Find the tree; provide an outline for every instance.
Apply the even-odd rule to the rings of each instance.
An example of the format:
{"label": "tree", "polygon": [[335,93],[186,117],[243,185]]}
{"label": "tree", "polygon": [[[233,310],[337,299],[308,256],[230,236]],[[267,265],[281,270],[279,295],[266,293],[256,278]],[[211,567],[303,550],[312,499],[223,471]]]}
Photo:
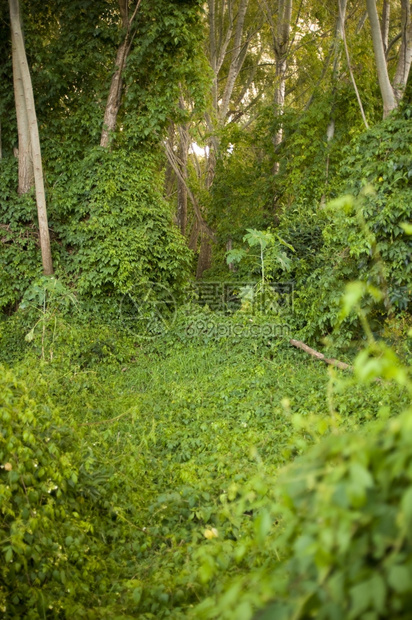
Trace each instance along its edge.
{"label": "tree", "polygon": [[[45,275],[53,275],[53,268],[51,252],[43,174],[39,134],[31,78],[27,60],[22,32],[19,5],[19,0],[9,0],[10,16],[12,36],[12,47],[17,120],[19,124],[19,149],[21,142],[29,150],[29,154],[24,150],[25,162],[24,171],[26,180],[26,174],[30,168],[26,164],[30,154],[32,159],[38,218],[43,270]],[[19,167],[19,189],[20,187],[20,176],[24,176]]]}
{"label": "tree", "polygon": [[[384,110],[384,118],[392,111],[397,108],[404,92],[409,74],[412,60],[412,27],[409,0],[401,0],[401,32],[392,42],[388,43],[390,12],[389,2],[385,2],[382,23],[379,22],[376,0],[366,0],[368,13],[371,29],[376,66]],[[392,84],[389,76],[387,55],[389,50],[398,39],[401,40],[396,71]]]}
{"label": "tree", "polygon": [[12,31],[12,51],[13,79],[18,135],[18,194],[26,194],[32,188],[34,180],[33,164],[31,152],[30,134],[27,110],[20,64],[17,58],[16,42]]}
{"label": "tree", "polygon": [[[286,77],[291,43],[290,38],[291,28],[292,8],[293,4],[292,0],[278,0],[277,7],[277,17],[274,19],[269,5],[266,0],[263,0],[266,16],[271,30],[273,51],[275,59],[275,79],[274,104],[275,116],[281,117],[283,114],[285,102],[286,86]],[[281,122],[272,140],[276,151],[281,144],[283,139],[283,128]],[[274,163],[274,172],[276,175],[279,171],[279,160]]]}
{"label": "tree", "polygon": [[[166,147],[166,152],[169,162],[176,174],[178,199],[178,208],[177,219],[180,223],[186,195],[192,204],[194,216],[188,242],[190,248],[196,250],[199,244],[199,256],[197,270],[198,277],[211,266],[211,244],[215,239],[214,233],[206,222],[207,216],[202,199],[195,195],[199,193],[203,196],[210,195],[216,171],[216,163],[220,156],[220,144],[222,132],[228,124],[236,121],[243,113],[242,108],[247,109],[251,102],[245,103],[256,72],[256,65],[244,66],[253,41],[262,25],[261,15],[256,16],[250,9],[251,3],[247,0],[208,0],[207,24],[208,38],[206,50],[212,80],[211,99],[202,122],[180,124],[178,128],[178,145],[175,149],[170,138]],[[189,143],[197,141],[205,145],[204,156],[199,163],[194,153],[188,158]],[[196,175],[197,191],[187,190],[189,179],[187,168],[191,163]],[[183,95],[179,105],[190,116],[191,102]],[[261,51],[252,50],[260,58]]]}
{"label": "tree", "polygon": [[122,28],[125,32],[124,37],[117,51],[115,66],[115,70],[112,76],[108,97],[105,110],[103,125],[100,142],[100,146],[107,147],[110,142],[110,136],[116,128],[117,117],[120,108],[123,84],[123,72],[133,41],[132,26],[136,16],[141,0],[138,0],[131,16],[129,17],[129,0],[118,0],[121,17]]}

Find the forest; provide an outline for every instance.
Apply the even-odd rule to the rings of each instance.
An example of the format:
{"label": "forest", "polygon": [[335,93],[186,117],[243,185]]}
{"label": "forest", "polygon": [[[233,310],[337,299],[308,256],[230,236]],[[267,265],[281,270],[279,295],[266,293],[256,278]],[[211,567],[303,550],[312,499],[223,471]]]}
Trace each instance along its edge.
{"label": "forest", "polygon": [[412,619],[412,14],[408,0],[0,0],[0,616],[6,620],[31,619],[365,620]]}

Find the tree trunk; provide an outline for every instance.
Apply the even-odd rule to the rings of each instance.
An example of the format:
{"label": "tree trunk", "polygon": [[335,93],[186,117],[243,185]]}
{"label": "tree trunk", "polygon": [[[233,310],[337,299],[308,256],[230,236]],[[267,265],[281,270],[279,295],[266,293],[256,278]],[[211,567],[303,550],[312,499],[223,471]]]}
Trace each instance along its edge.
{"label": "tree trunk", "polygon": [[116,128],[117,118],[120,107],[123,82],[122,73],[125,65],[129,43],[127,37],[121,44],[118,49],[115,64],[116,69],[112,77],[109,93],[106,106],[100,143],[100,146],[104,147],[108,147],[110,142],[110,137]]}
{"label": "tree trunk", "polygon": [[373,44],[376,66],[384,110],[383,117],[387,117],[390,112],[398,107],[398,103],[395,94],[389,79],[384,47],[377,9],[376,0],[366,0],[368,13],[371,29]]}
{"label": "tree trunk", "polygon": [[189,145],[189,138],[188,129],[186,125],[179,127],[180,140],[179,147],[179,166],[182,178],[177,177],[177,195],[178,199],[177,216],[177,223],[183,236],[186,234],[187,220],[188,194],[187,196],[187,179],[188,175],[187,170],[188,153]]}
{"label": "tree trunk", "polygon": [[202,230],[200,236],[201,236],[200,251],[197,265],[196,276],[197,278],[201,278],[205,270],[210,269],[212,262],[212,249],[210,236],[206,232]]}
{"label": "tree trunk", "polygon": [[30,134],[22,76],[20,66],[17,57],[15,38],[12,32],[12,54],[13,76],[14,92],[18,134],[18,191],[19,195],[29,192],[33,185],[34,181],[33,163],[31,153]]}
{"label": "tree trunk", "polygon": [[[278,0],[278,15],[277,30],[273,45],[275,57],[276,69],[276,86],[274,96],[275,113],[279,118],[283,115],[285,100],[286,83],[287,61],[289,52],[290,34],[290,28],[292,12],[292,0]],[[275,134],[273,141],[276,152],[283,140],[283,127],[281,123]],[[273,171],[275,175],[279,172],[280,162],[276,160]]]}
{"label": "tree trunk", "polygon": [[[358,90],[353,72],[351,67],[351,63],[350,59],[349,50],[346,39],[345,26],[345,20],[343,15],[341,13],[342,30],[342,34],[345,51],[347,62],[349,72],[358,103],[361,113],[364,124],[368,131],[369,127],[364,110],[360,95]],[[342,7],[339,1],[339,11]],[[342,1],[346,3],[346,0]]]}
{"label": "tree trunk", "polygon": [[385,55],[388,50],[389,39],[390,17],[390,0],[384,0],[383,5],[382,15],[381,28],[381,34],[384,47]]}
{"label": "tree trunk", "polygon": [[231,62],[219,112],[219,116],[222,123],[223,123],[228,113],[230,101],[236,80],[244,61],[247,49],[248,43],[242,44],[242,38],[246,14],[249,0],[240,0],[233,45]]}
{"label": "tree trunk", "polygon": [[402,0],[401,34],[401,43],[398,62],[395,76],[393,82],[393,88],[396,99],[398,103],[402,98],[407,82],[411,66],[412,58],[412,27],[409,0]]}
{"label": "tree trunk", "polygon": [[115,64],[115,70],[112,78],[104,116],[103,127],[101,135],[100,146],[105,147],[109,146],[111,136],[116,128],[118,112],[120,108],[123,83],[123,72],[131,47],[132,38],[131,33],[131,27],[140,5],[141,0],[138,0],[133,13],[131,17],[128,16],[128,8],[129,0],[118,0],[119,8],[122,20],[122,26],[126,31],[124,39],[120,45],[117,52]]}
{"label": "tree trunk", "polygon": [[11,27],[16,57],[16,61],[20,68],[21,82],[23,87],[27,118],[28,120],[34,176],[37,208],[43,269],[45,275],[49,275],[53,274],[53,270],[47,214],[40,144],[37,119],[36,115],[31,78],[26,56],[21,27],[19,7],[19,0],[9,0]]}
{"label": "tree trunk", "polygon": [[198,244],[198,240],[200,232],[200,225],[198,219],[194,216],[192,227],[188,244],[189,249],[190,249],[195,252],[196,252]]}

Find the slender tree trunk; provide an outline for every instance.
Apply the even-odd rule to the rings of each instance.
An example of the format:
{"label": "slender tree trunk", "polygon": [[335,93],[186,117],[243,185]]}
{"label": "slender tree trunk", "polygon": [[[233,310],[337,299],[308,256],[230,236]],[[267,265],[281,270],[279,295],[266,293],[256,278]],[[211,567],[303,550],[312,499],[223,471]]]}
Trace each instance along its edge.
{"label": "slender tree trunk", "polygon": [[105,110],[102,133],[101,132],[100,146],[104,147],[108,147],[110,143],[110,138],[116,128],[118,114],[120,109],[123,83],[122,75],[126,64],[127,58],[130,52],[132,43],[131,28],[139,7],[141,0],[138,0],[132,15],[129,19],[128,12],[128,0],[118,0],[119,8],[122,20],[122,26],[126,31],[125,36],[117,51],[115,66],[115,70],[112,77],[110,88]]}
{"label": "slender tree trunk", "polygon": [[242,45],[242,38],[246,14],[249,0],[240,0],[236,25],[235,34],[233,45],[231,62],[229,67],[229,71],[219,111],[219,117],[223,123],[228,113],[229,105],[236,79],[242,67],[246,53],[247,47],[247,43]]}
{"label": "slender tree trunk", "polygon": [[384,0],[382,13],[381,30],[382,39],[384,47],[385,55],[388,50],[389,39],[390,17],[390,0]]}
{"label": "slender tree trunk", "polygon": [[389,78],[384,47],[377,9],[376,0],[366,0],[366,1],[372,36],[374,52],[377,71],[381,94],[383,102],[384,114],[383,112],[384,119],[393,110],[397,108],[398,104]]}
{"label": "slender tree trunk", "polygon": [[[334,58],[332,74],[333,84],[333,95],[335,95],[337,82],[339,78],[341,54],[341,47],[344,36],[344,28],[347,4],[347,0],[338,0],[338,13],[335,33],[335,37],[333,45],[334,51],[333,49]],[[333,113],[334,104],[333,103],[332,108],[330,121],[327,130],[327,140],[328,144],[333,140],[335,131],[335,121]],[[328,183],[329,153],[327,157],[326,174],[326,181]]]}
{"label": "slender tree trunk", "polygon": [[[174,174],[174,170],[168,158],[166,164],[164,190],[165,198],[170,199],[174,191],[175,185],[176,175]],[[174,146],[175,130],[175,126],[173,122],[171,122],[168,129],[168,141],[172,151],[173,151]]]}
{"label": "slender tree trunk", "polygon": [[20,195],[29,192],[33,185],[34,179],[33,165],[31,151],[30,134],[23,83],[20,65],[17,58],[17,54],[15,38],[12,32],[12,53],[13,79],[17,122],[18,136],[18,192]]}
{"label": "slender tree trunk", "polygon": [[401,100],[406,86],[411,66],[412,58],[412,31],[411,12],[409,0],[401,0],[402,6],[401,29],[401,43],[396,73],[393,82],[393,88],[397,103]]}
{"label": "slender tree trunk", "polygon": [[327,143],[327,150],[325,172],[325,192],[321,198],[321,205],[324,205],[326,201],[326,193],[329,180],[330,152],[330,148],[334,138],[335,132],[335,116],[334,112],[335,104],[335,98],[338,80],[340,76],[341,62],[341,50],[344,37],[344,32],[347,4],[347,0],[338,0],[338,12],[334,39],[332,47],[333,61],[332,76],[333,86],[332,91],[333,97],[329,123],[326,131]]}
{"label": "slender tree trunk", "polygon": [[[364,124],[367,130],[369,127],[364,110],[362,102],[352,69],[351,64],[348,45],[347,45],[345,29],[345,20],[343,16],[341,16],[342,26],[342,34],[345,51],[347,62],[348,68],[353,86],[361,113]],[[341,4],[339,4],[339,10],[341,10]]]}
{"label": "slender tree trunk", "polygon": [[197,278],[201,278],[205,270],[210,269],[212,264],[212,250],[211,241],[210,237],[205,231],[201,230],[200,235],[201,236],[200,251],[197,265],[196,276]]}
{"label": "slender tree trunk", "polygon": [[17,62],[20,68],[21,81],[23,86],[26,111],[29,127],[32,157],[34,172],[35,189],[38,217],[43,269],[45,275],[51,275],[53,272],[46,204],[39,134],[38,129],[31,78],[26,56],[22,33],[18,0],[9,0],[10,14],[12,34]]}
{"label": "slender tree trunk", "polygon": [[179,166],[182,178],[178,177],[177,180],[178,204],[177,211],[177,223],[181,231],[182,235],[186,235],[187,219],[188,196],[187,193],[187,180],[188,176],[187,167],[188,158],[189,140],[188,127],[185,125],[179,127],[180,142],[179,145]]}
{"label": "slender tree trunk", "polygon": [[[278,0],[278,14],[277,31],[273,46],[275,55],[276,73],[276,84],[274,96],[275,114],[279,117],[283,116],[285,100],[287,63],[289,51],[290,37],[290,28],[292,12],[292,0]],[[274,136],[273,141],[276,152],[283,140],[283,127],[281,123]],[[279,172],[280,162],[276,160],[273,171],[275,175]]]}
{"label": "slender tree trunk", "polygon": [[116,128],[117,118],[120,107],[123,82],[122,74],[125,64],[129,43],[127,37],[121,44],[118,49],[115,64],[116,69],[112,77],[109,93],[105,110],[102,133],[101,134],[100,146],[104,147],[108,147],[110,142],[110,137]]}

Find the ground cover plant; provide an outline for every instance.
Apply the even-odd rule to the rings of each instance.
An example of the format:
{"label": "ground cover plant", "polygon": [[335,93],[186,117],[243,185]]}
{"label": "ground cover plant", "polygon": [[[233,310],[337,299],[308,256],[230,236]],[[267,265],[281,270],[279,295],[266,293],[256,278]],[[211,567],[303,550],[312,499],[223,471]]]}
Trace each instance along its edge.
{"label": "ground cover plant", "polygon": [[[90,617],[160,617],[249,618],[278,592],[281,598],[279,569],[293,553],[294,543],[287,542],[293,523],[299,533],[304,512],[285,517],[279,494],[290,494],[288,485],[277,481],[284,466],[309,450],[307,469],[312,459],[334,458],[348,442],[348,431],[358,437],[349,452],[355,460],[364,452],[355,446],[378,441],[380,426],[407,406],[408,396],[404,383],[360,384],[350,376],[342,377],[281,340],[213,339],[180,328],[192,324],[186,310],[167,337],[148,342],[97,324],[88,323],[88,338],[81,327],[61,316],[24,343],[25,354],[4,377],[2,479],[5,500],[2,521],[4,565],[3,584],[26,584],[2,586],[3,612],[11,617],[28,609],[33,617],[71,615]],[[331,433],[335,437],[312,453],[310,447]],[[56,549],[58,568],[54,567],[49,546]],[[99,581],[99,593],[91,597],[92,585]],[[39,529],[37,513],[46,513]],[[10,445],[10,426],[12,418],[14,443]],[[55,487],[61,488],[61,495],[50,494]],[[3,342],[11,337],[3,327]]]}

